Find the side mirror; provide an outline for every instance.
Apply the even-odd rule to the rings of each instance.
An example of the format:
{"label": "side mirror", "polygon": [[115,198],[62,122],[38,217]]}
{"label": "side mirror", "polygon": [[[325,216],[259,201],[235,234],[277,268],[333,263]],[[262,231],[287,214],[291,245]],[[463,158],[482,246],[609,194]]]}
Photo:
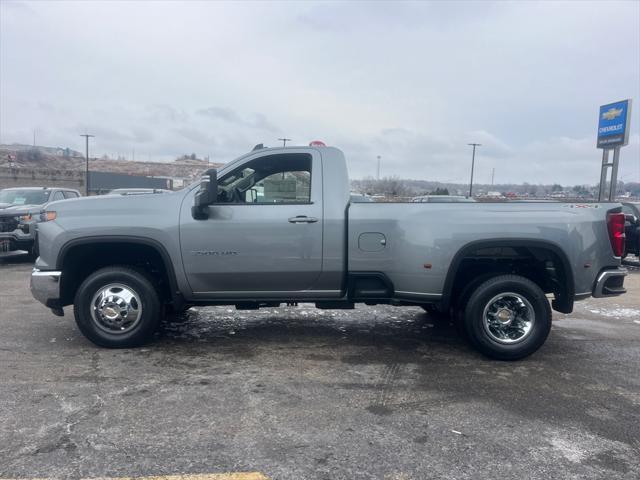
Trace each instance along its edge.
{"label": "side mirror", "polygon": [[208,219],[208,211],[207,207],[212,204],[217,200],[217,169],[208,169],[202,176],[199,190],[194,197],[194,204],[192,208],[192,217],[197,220]]}

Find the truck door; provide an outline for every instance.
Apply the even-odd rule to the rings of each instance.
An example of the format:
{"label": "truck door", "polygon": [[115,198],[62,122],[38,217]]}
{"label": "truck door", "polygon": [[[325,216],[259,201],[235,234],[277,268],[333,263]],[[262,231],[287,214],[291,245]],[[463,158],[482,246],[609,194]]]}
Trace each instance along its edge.
{"label": "truck door", "polygon": [[293,292],[311,290],[322,271],[322,247],[323,225],[321,157],[316,153],[296,152],[293,148],[291,152],[264,154],[249,159],[218,177],[218,201],[209,207],[209,218],[205,220],[193,220],[191,213],[194,191],[185,198],[181,213],[180,237],[183,262],[189,283],[194,293],[211,298],[223,298],[246,297],[248,291],[257,298],[277,297],[279,292]]}

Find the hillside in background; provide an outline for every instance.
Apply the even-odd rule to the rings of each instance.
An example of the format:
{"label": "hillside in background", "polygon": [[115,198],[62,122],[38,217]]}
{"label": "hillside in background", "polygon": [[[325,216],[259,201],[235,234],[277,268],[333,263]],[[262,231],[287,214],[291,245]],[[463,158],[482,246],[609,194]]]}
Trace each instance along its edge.
{"label": "hillside in background", "polygon": [[[100,158],[90,158],[90,171],[121,173],[137,175],[172,178],[175,189],[194,180],[207,168],[219,168],[224,164],[198,159],[194,154],[180,157],[171,162],[156,162],[113,159],[105,156]],[[11,144],[13,145],[0,145],[0,168],[9,168],[31,170],[46,170],[58,172],[85,172],[85,158],[81,152],[61,148]],[[389,197],[409,197],[444,191],[453,195],[468,195],[469,184],[447,183],[430,180],[406,179],[395,177],[386,177],[379,180],[370,177],[362,179],[351,179],[351,189],[356,192]],[[473,196],[494,196],[499,195],[523,198],[574,198],[593,199],[597,197],[597,185],[586,185],[564,186],[557,184],[474,184]],[[618,195],[634,198],[640,198],[640,182],[618,182]]]}
{"label": "hillside in background", "polygon": [[[89,168],[93,171],[123,173],[134,175],[157,176],[182,179],[186,182],[193,180],[208,168],[219,167],[224,164],[218,163],[210,163],[206,160],[195,158],[195,156],[184,156],[171,162],[159,162],[135,161],[120,159],[112,159],[107,157],[97,158],[91,158]],[[79,152],[67,149],[24,145],[0,145],[0,168],[5,167],[34,170],[73,171],[84,171],[86,163],[84,156]]]}
{"label": "hillside in background", "polygon": [[[370,195],[381,195],[387,197],[410,197],[429,194],[469,195],[469,184],[450,183],[426,180],[410,179],[403,179],[396,177],[386,177],[379,180],[370,177],[368,178],[351,180],[351,187],[353,191]],[[585,185],[563,186],[559,184],[484,184],[474,183],[473,192],[474,197],[495,197],[499,196],[536,199],[553,198],[560,199],[564,198],[592,200],[598,197],[598,185]],[[618,181],[617,189],[619,197],[640,198],[640,182],[625,182]]]}

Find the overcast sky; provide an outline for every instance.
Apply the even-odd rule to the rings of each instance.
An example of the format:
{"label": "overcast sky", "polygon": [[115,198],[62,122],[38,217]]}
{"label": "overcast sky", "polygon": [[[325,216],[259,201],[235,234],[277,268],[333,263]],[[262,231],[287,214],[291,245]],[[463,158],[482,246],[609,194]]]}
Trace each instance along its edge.
{"label": "overcast sky", "polygon": [[249,150],[256,142],[274,146],[283,135],[302,145],[317,138],[345,150],[352,179],[375,174],[377,154],[382,156],[382,175],[467,183],[471,153],[468,142],[479,142],[476,182],[490,182],[492,168],[496,168],[496,182],[598,183],[601,153],[595,147],[599,105],[633,97],[631,144],[622,150],[620,180],[640,182],[640,1],[500,2],[364,3],[294,2],[224,3],[202,2],[24,2],[0,0],[0,143],[31,143],[35,128],[38,144],[84,150],[80,133],[93,133],[92,153],[128,156],[144,160],[169,160],[188,152],[225,162]]}

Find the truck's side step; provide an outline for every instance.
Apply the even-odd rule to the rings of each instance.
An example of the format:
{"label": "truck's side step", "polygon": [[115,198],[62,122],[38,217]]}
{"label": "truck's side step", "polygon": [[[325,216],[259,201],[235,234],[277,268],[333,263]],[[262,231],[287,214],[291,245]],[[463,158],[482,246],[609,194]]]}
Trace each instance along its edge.
{"label": "truck's side step", "polygon": [[368,299],[388,299],[393,296],[394,290],[392,283],[384,273],[378,272],[350,272],[348,282],[348,298],[353,301],[360,301]]}
{"label": "truck's side step", "polygon": [[279,302],[239,302],[235,304],[236,310],[256,310],[260,308],[278,308],[281,303]]}
{"label": "truck's side step", "polygon": [[321,301],[315,303],[316,308],[321,309],[354,309],[356,305],[352,302],[346,301]]}

